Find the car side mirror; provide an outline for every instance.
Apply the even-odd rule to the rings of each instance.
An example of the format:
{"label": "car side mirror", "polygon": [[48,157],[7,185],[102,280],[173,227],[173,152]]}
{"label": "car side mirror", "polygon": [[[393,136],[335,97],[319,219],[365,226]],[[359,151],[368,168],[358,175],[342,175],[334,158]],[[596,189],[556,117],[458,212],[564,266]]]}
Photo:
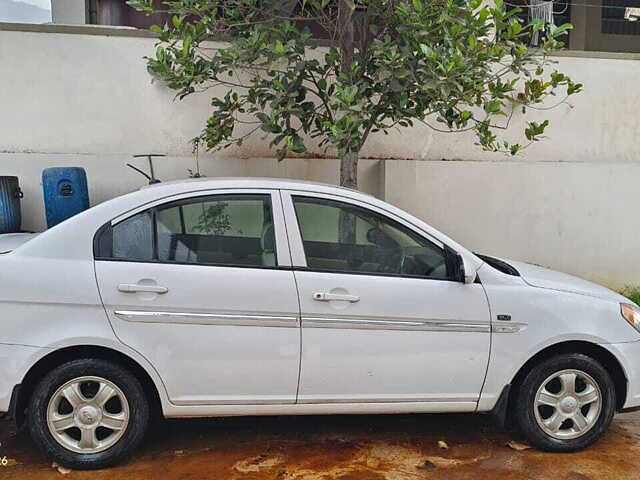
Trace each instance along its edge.
{"label": "car side mirror", "polygon": [[463,282],[466,284],[471,284],[475,283],[477,278],[477,274],[476,271],[472,270],[471,268],[465,267],[465,263],[463,258],[461,256],[461,261],[462,267],[461,267],[463,278]]}
{"label": "car side mirror", "polygon": [[445,252],[447,271],[451,280],[467,284],[475,283],[476,273],[472,271],[467,271],[462,255],[445,245]]}

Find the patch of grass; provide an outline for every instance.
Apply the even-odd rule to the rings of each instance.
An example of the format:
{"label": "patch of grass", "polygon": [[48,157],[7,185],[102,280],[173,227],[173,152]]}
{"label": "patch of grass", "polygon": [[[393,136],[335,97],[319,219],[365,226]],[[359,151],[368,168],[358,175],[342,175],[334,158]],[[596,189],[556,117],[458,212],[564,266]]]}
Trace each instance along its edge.
{"label": "patch of grass", "polygon": [[640,305],[640,287],[625,287],[624,289],[619,292],[619,293],[628,298],[635,303],[639,305]]}

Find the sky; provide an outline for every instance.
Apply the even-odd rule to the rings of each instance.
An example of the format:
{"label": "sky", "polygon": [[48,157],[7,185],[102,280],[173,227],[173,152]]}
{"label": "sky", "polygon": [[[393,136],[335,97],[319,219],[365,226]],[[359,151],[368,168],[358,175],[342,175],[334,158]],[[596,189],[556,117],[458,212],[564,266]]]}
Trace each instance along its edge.
{"label": "sky", "polygon": [[0,22],[40,23],[51,22],[51,9],[50,0],[0,0]]}
{"label": "sky", "polygon": [[43,8],[49,10],[51,9],[51,0],[20,0],[24,3],[26,3],[38,6],[38,7]]}

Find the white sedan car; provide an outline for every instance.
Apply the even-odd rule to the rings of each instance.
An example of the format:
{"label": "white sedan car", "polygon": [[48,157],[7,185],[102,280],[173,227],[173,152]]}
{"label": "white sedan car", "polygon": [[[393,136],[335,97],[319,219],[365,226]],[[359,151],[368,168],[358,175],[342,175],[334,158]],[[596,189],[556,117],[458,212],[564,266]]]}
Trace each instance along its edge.
{"label": "white sedan car", "polygon": [[567,452],[589,446],[607,429],[615,412],[640,407],[640,309],[624,297],[592,283],[535,266],[476,255],[411,215],[363,193],[325,185],[274,179],[205,179],[157,185],[105,202],[37,236],[0,238],[0,409],[27,427],[37,446],[61,465],[81,470],[114,465],[141,442],[155,410],[167,417],[306,414],[432,412],[488,412],[516,425],[531,444],[548,451]]}

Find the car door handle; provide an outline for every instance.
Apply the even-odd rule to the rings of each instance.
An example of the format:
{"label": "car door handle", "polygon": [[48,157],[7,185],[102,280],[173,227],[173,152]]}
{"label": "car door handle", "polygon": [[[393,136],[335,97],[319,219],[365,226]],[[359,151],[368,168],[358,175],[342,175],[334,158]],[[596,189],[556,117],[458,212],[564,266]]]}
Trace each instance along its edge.
{"label": "car door handle", "polygon": [[323,292],[317,292],[313,294],[313,299],[319,301],[335,301],[333,300],[342,301],[347,301],[353,303],[358,302],[361,297],[352,295],[344,294],[338,294]]}
{"label": "car door handle", "polygon": [[168,288],[161,286],[152,285],[132,284],[119,284],[117,288],[120,292],[127,293],[133,293],[142,292],[151,293],[164,294],[168,292]]}

